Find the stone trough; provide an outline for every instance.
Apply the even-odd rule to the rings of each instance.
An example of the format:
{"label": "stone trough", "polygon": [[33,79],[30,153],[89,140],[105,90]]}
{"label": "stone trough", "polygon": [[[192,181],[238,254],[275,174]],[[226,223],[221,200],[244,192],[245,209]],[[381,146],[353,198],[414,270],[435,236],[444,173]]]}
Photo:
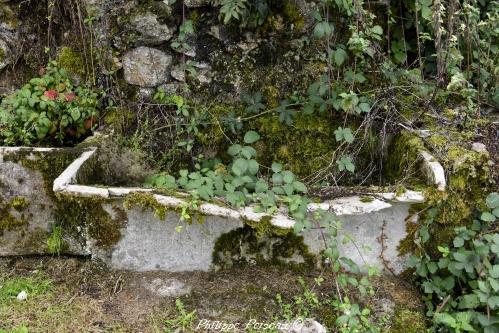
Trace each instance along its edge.
{"label": "stone trough", "polygon": [[[48,253],[46,244],[54,225],[62,226],[64,231],[60,252],[91,256],[102,260],[112,268],[138,271],[161,270],[172,272],[216,269],[243,262],[251,264],[261,262],[282,265],[318,265],[324,248],[324,231],[319,228],[304,231],[299,237],[291,233],[295,222],[283,212],[270,217],[254,212],[252,208],[236,209],[213,203],[201,203],[190,224],[180,220],[180,209],[188,203],[185,194],[171,196],[154,193],[152,189],[80,185],[90,180],[98,149],[79,150],[78,158],[74,150],[0,148],[0,180],[3,195],[8,200],[23,195],[31,203],[26,212],[18,212],[10,206],[0,206],[1,211],[14,211],[14,215],[30,220],[25,226],[12,230],[4,230],[0,238],[0,256]],[[354,242],[339,245],[341,254],[347,256],[362,267],[374,266],[386,273],[399,274],[404,268],[404,258],[399,256],[398,245],[407,235],[406,223],[417,223],[417,216],[410,216],[409,210],[412,204],[425,202],[421,192],[407,190],[402,193],[374,193],[344,197],[309,205],[310,212],[322,209],[334,212],[342,222],[340,237],[348,235]],[[75,157],[70,164],[61,162],[51,170],[53,175],[57,168],[65,167],[56,177],[50,178],[45,170],[37,170],[25,162],[35,158],[52,164],[57,153]],[[428,161],[433,165],[423,165],[422,170],[426,170],[429,181],[440,189],[445,189],[445,179],[440,178],[441,166],[432,158],[424,155],[423,162]],[[27,239],[33,238],[36,230],[39,235],[36,245],[27,245]],[[9,157],[24,151],[23,159]],[[18,182],[21,177],[26,182]],[[47,186],[52,185],[52,191]]]}

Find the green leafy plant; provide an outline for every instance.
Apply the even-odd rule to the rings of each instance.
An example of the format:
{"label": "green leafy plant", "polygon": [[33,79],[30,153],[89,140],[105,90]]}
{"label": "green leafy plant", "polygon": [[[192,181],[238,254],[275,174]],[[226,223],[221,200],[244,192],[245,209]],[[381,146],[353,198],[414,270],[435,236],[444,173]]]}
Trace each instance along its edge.
{"label": "green leafy plant", "polygon": [[[189,36],[194,35],[194,24],[192,20],[183,20],[183,21],[179,28],[179,32],[176,38],[170,44],[173,49],[180,53],[188,54],[193,51],[193,47],[189,42]],[[180,68],[194,78],[198,75],[196,67],[199,64],[193,60],[189,60],[187,61],[183,61]]]}
{"label": "green leafy plant", "polygon": [[234,20],[238,21],[242,19],[247,9],[247,0],[221,0],[218,4],[221,6],[220,11],[220,15],[226,25],[231,21]]}
{"label": "green leafy plant", "polygon": [[192,20],[185,20],[181,25],[179,29],[179,33],[176,39],[172,41],[171,46],[171,47],[179,52],[183,52],[182,53],[190,51],[192,47],[187,41],[188,37],[194,33],[194,26]]}
{"label": "green leafy plant", "polygon": [[315,12],[314,15],[317,22],[314,28],[313,34],[315,38],[321,39],[328,38],[334,31],[334,25],[327,20],[327,17],[323,17],[319,12]]}
{"label": "green leafy plant", "polygon": [[245,110],[247,114],[253,114],[258,113],[264,109],[265,107],[263,103],[263,96],[261,92],[256,92],[256,93],[252,95],[248,94],[242,94],[241,99],[247,106]]}
{"label": "green leafy plant", "polygon": [[[298,281],[302,288],[302,292],[298,295],[293,296],[291,303],[285,303],[281,294],[276,294],[276,302],[280,310],[280,316],[288,322],[292,322],[298,318],[303,319],[310,318],[314,311],[322,307],[327,307],[331,306],[329,300],[324,300],[320,299],[316,292],[315,292],[306,284],[304,280],[300,277]],[[315,282],[318,284],[322,283],[323,279],[318,277]],[[279,320],[279,317],[274,319]]]}
{"label": "green leafy plant", "polygon": [[337,301],[333,303],[333,306],[336,307],[341,315],[338,318],[336,322],[341,333],[360,332],[370,332],[374,333],[381,332],[380,328],[375,325],[371,323],[371,317],[370,319],[371,311],[367,308],[362,309],[358,303],[350,303],[350,299],[346,297],[342,302]]}
{"label": "green leafy plant", "polygon": [[154,94],[153,99],[161,104],[174,107],[176,115],[174,126],[177,128],[176,135],[179,139],[177,146],[186,148],[187,153],[191,151],[194,145],[193,136],[199,132],[199,125],[203,120],[203,116],[195,109],[191,108],[183,97],[178,95],[172,95],[168,94],[162,89],[158,89],[158,91]]}
{"label": "green leafy plant", "polygon": [[499,238],[496,222],[499,217],[499,193],[490,193],[486,201],[489,210],[481,213],[470,228],[460,227],[455,229],[456,234],[451,245],[442,245],[438,247],[441,257],[433,258],[424,251],[423,245],[429,240],[428,227],[433,221],[433,217],[437,214],[439,208],[432,208],[425,224],[419,232],[418,243],[422,252],[421,256],[412,256],[409,265],[415,269],[415,274],[419,277],[427,309],[427,315],[433,319],[433,326],[430,332],[496,332],[499,328],[499,317],[497,313],[499,306]]}
{"label": "green leafy plant", "polygon": [[344,141],[348,143],[353,143],[354,139],[354,136],[350,128],[344,128],[340,127],[336,130],[335,131],[335,135],[336,141]]}
{"label": "green leafy plant", "polygon": [[[296,193],[306,192],[306,186],[297,180],[291,172],[282,169],[282,165],[276,163],[272,165],[273,174],[269,183],[265,178],[258,176],[261,167],[255,159],[257,152],[251,145],[260,139],[259,134],[253,131],[248,131],[243,138],[246,145],[235,144],[229,147],[227,154],[232,157],[232,161],[228,165],[218,164],[214,168],[203,167],[199,164],[196,165],[196,171],[180,170],[178,178],[167,174],[159,174],[151,176],[146,179],[146,185],[166,190],[184,189],[190,192],[193,197],[209,201],[217,197],[224,198],[231,206],[240,207],[251,203],[258,204],[256,210],[272,213],[277,210],[277,195],[283,195],[292,196]],[[286,199],[282,201],[291,203],[292,200]],[[290,207],[295,208],[296,202]]]}
{"label": "green leafy plant", "polygon": [[236,21],[241,27],[256,27],[262,25],[271,13],[271,0],[254,0],[250,1],[244,0],[217,0],[213,2],[216,6],[220,6],[220,18],[224,24],[229,24]]}
{"label": "green leafy plant", "polygon": [[0,139],[9,145],[26,144],[24,145],[40,144],[61,145],[67,143],[76,142],[89,133],[98,121],[98,94],[85,86],[74,86],[65,70],[57,67],[57,63],[52,60],[47,67],[45,75],[39,78],[34,78],[11,96],[3,100],[0,106]]}
{"label": "green leafy plant", "polygon": [[193,325],[197,319],[196,312],[197,311],[187,312],[183,303],[180,299],[176,299],[175,303],[177,312],[177,317],[165,321],[164,330],[166,332],[171,332],[174,330],[180,330],[184,331],[193,329]]}
{"label": "green leafy plant", "polygon": [[339,171],[343,171],[346,170],[352,173],[355,172],[355,165],[354,165],[351,157],[347,156],[343,156],[338,160],[336,161]]}

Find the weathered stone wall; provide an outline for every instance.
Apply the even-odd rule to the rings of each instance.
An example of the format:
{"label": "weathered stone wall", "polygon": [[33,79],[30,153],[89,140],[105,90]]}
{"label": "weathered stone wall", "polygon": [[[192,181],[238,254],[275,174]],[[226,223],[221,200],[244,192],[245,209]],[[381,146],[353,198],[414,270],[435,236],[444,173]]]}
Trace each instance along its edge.
{"label": "weathered stone wall", "polygon": [[[148,99],[161,87],[168,94],[183,95],[193,114],[200,115],[202,125],[196,135],[193,152],[209,158],[223,155],[229,145],[224,134],[233,137],[240,136],[246,128],[256,130],[265,138],[256,146],[261,164],[270,164],[275,161],[285,164],[299,177],[314,175],[327,167],[340,143],[336,141],[334,131],[344,124],[341,113],[324,113],[308,115],[297,112],[292,127],[280,122],[274,111],[244,122],[237,120],[245,117],[245,105],[241,100],[243,94],[260,92],[267,111],[277,108],[282,100],[305,95],[309,86],[327,72],[326,62],[317,55],[321,43],[312,37],[313,23],[312,13],[317,6],[313,1],[297,0],[272,1],[273,11],[263,24],[256,27],[242,28],[236,23],[224,24],[219,17],[220,8],[212,5],[212,1],[176,1],[174,5],[169,5],[170,1],[148,0],[57,0],[51,12],[47,12],[47,0],[4,0],[1,4],[16,22],[8,29],[0,30],[0,40],[8,44],[7,66],[0,70],[0,96],[5,95],[42,73],[49,59],[57,60],[60,66],[72,73],[76,82],[87,82],[107,93],[101,104],[104,110],[111,100],[114,107],[106,109],[99,121],[103,125],[120,131],[123,126],[128,132],[151,133],[150,129],[163,129],[148,137],[144,150],[155,159],[168,149],[180,162],[174,165],[168,164],[165,171],[174,172],[190,163],[190,156],[177,147],[170,130],[171,114],[164,117],[147,116],[156,112],[152,105],[157,102]],[[375,123],[366,135],[371,139],[360,147],[356,164],[359,170],[372,168],[372,160],[383,160],[382,140]],[[194,32],[181,41],[181,25],[188,20],[192,22]],[[351,185],[359,180],[361,173],[342,177],[344,184]],[[360,118],[352,117],[352,129],[360,125]],[[244,127],[237,133],[230,126]]]}
{"label": "weathered stone wall", "polygon": [[[253,29],[241,29],[236,25],[225,25],[220,22],[219,9],[212,6],[210,1],[178,1],[173,5],[168,5],[168,1],[146,0],[78,0],[56,3],[51,13],[44,13],[43,1],[31,4],[32,12],[27,11],[27,3],[14,0],[1,0],[0,5],[0,71],[10,66],[13,72],[21,73],[28,66],[31,73],[36,73],[48,58],[57,59],[79,75],[96,75],[105,83],[116,71],[121,82],[145,95],[151,94],[154,88],[161,87],[172,93],[184,92],[184,83],[188,82],[194,97],[209,99],[219,95],[221,100],[237,96],[243,91],[262,91],[275,102],[294,91],[306,88],[309,78],[315,78],[323,72],[324,66],[308,56],[302,37],[311,24],[311,20],[307,15],[316,5],[303,1],[283,1],[264,25]],[[40,46],[46,46],[47,37],[50,49],[47,55],[25,52],[25,41],[30,40]],[[185,19],[193,22],[194,33],[179,42],[179,28]],[[10,82],[5,74],[1,78],[4,93],[21,81]],[[186,64],[195,69],[196,75],[191,75],[186,69]],[[185,48],[175,46],[176,42],[186,43],[190,46]],[[37,19],[42,29],[32,28]],[[77,50],[77,54],[67,53],[68,49]],[[52,20],[47,23],[47,17],[52,15]]]}

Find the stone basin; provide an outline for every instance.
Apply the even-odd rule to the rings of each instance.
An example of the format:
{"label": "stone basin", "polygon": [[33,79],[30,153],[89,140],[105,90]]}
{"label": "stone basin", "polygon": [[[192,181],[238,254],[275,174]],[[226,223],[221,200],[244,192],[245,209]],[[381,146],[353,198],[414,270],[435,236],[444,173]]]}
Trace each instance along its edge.
{"label": "stone basin", "polygon": [[[112,268],[139,271],[161,270],[174,272],[200,270],[205,271],[242,263],[249,264],[263,263],[276,265],[319,266],[327,237],[324,230],[318,227],[307,230],[297,237],[292,231],[295,221],[282,210],[272,216],[254,212],[252,207],[236,209],[217,203],[202,202],[190,222],[181,221],[180,211],[188,202],[187,194],[166,195],[155,193],[153,189],[81,185],[92,179],[98,148],[58,148],[0,147],[0,256],[43,254],[55,252],[48,244],[57,225],[63,230],[58,253],[89,256],[103,261]],[[407,190],[400,193],[380,192],[347,196],[312,204],[308,208],[310,213],[320,209],[334,212],[342,223],[339,240],[347,236],[354,241],[346,243],[339,242],[340,254],[348,257],[364,269],[368,266],[373,266],[386,273],[399,274],[404,268],[405,257],[399,256],[398,245],[407,235],[407,223],[417,223],[417,215],[410,216],[411,205],[425,202],[422,192]],[[422,156],[422,167],[430,183],[440,189],[446,189],[442,166],[426,152]]]}

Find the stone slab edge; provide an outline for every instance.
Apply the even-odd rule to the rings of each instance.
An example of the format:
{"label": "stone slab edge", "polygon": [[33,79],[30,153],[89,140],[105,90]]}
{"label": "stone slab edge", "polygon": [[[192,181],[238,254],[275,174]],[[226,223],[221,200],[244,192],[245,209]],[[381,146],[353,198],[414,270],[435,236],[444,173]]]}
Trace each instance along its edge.
{"label": "stone slab edge", "polygon": [[46,148],[26,147],[19,146],[17,147],[0,147],[0,162],[3,162],[3,157],[4,155],[18,152],[48,152],[61,150],[61,148]]}
{"label": "stone slab edge", "polygon": [[439,191],[445,191],[447,186],[446,181],[445,173],[443,168],[436,158],[435,158],[429,153],[425,151],[422,151],[418,154],[421,156],[423,165],[427,178],[427,183],[436,185]]}

